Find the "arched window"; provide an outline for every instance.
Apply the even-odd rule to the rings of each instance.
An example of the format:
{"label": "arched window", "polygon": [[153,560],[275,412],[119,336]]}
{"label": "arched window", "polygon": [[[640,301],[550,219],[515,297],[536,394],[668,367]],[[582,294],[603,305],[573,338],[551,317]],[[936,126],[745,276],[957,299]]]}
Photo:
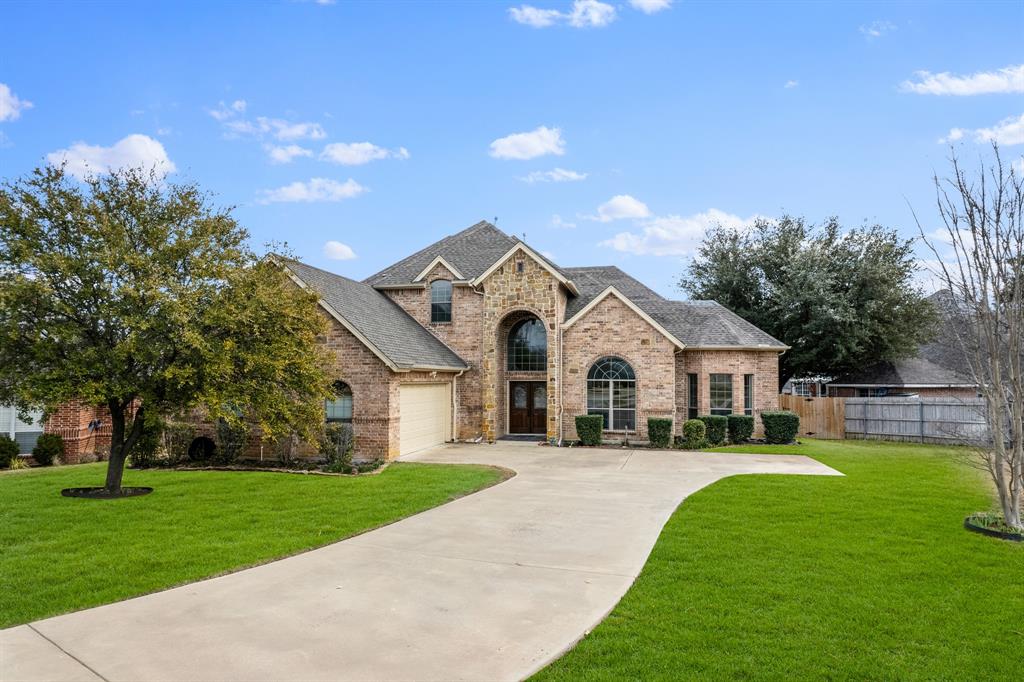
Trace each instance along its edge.
{"label": "arched window", "polygon": [[431,283],[431,323],[442,323],[451,322],[452,318],[452,285],[450,281],[446,280],[436,280]]}
{"label": "arched window", "polygon": [[507,369],[511,371],[542,371],[547,369],[547,347],[546,332],[543,322],[534,317],[520,321],[513,326],[509,333],[507,345]]}
{"label": "arched window", "polygon": [[325,404],[326,420],[327,423],[340,423],[351,424],[353,412],[353,402],[352,391],[347,383],[340,381],[334,383],[335,398],[326,400]]}
{"label": "arched window", "polygon": [[590,369],[587,379],[587,414],[603,416],[605,431],[634,431],[636,427],[636,398],[635,375],[631,366],[622,359],[614,357],[605,357],[597,361]]}

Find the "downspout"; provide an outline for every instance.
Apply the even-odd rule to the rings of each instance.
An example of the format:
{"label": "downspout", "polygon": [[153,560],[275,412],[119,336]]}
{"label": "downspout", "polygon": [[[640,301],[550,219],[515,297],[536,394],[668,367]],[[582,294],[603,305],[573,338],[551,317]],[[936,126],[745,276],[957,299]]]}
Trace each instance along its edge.
{"label": "downspout", "polygon": [[563,422],[564,404],[564,388],[563,390],[565,372],[563,362],[564,358],[563,353],[563,331],[561,322],[559,322],[557,331],[558,335],[558,364],[559,368],[558,387],[559,400],[558,423],[558,439],[557,443],[558,447],[562,447],[564,436]]}
{"label": "downspout", "polygon": [[460,371],[453,377],[452,406],[452,442],[458,442],[457,433],[457,426],[458,384],[457,380],[461,376],[468,370],[468,368]]}

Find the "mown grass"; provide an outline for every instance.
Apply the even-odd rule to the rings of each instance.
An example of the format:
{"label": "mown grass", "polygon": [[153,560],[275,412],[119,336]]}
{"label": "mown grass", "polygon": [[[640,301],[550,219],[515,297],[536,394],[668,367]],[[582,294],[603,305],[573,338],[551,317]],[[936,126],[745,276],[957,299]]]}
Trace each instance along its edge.
{"label": "mown grass", "polygon": [[964,464],[964,450],[906,444],[846,441],[809,441],[799,446],[722,448],[734,451],[807,454],[846,474],[844,478],[789,476],[740,476],[720,481],[688,498],[670,519],[639,578],[611,615],[569,653],[537,675],[538,680],[760,679],[933,679],[1020,680],[1024,670],[1024,546],[969,533],[961,527],[966,514],[992,507],[991,490],[980,473]]}
{"label": "mown grass", "polygon": [[499,481],[504,473],[489,467],[401,463],[393,465],[380,474],[353,478],[254,472],[126,471],[125,485],[154,487],[154,492],[147,496],[109,501],[62,498],[60,488],[103,484],[104,464],[94,464],[0,474],[0,627],[6,627],[61,613],[112,602],[223,573],[321,546],[425,510]]}

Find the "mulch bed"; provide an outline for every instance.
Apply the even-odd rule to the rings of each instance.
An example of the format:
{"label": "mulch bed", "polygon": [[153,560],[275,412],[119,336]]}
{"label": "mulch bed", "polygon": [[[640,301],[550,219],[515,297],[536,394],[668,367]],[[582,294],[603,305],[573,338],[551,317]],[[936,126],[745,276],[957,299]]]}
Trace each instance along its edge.
{"label": "mulch bed", "polygon": [[1013,530],[998,521],[993,521],[989,515],[972,515],[964,519],[964,526],[967,530],[991,537],[1017,542],[1024,542],[1024,534]]}
{"label": "mulch bed", "polygon": [[116,499],[146,495],[153,492],[153,487],[123,487],[118,491],[113,492],[103,487],[79,487],[77,488],[66,488],[61,490],[61,495],[65,497],[71,497],[89,499]]}

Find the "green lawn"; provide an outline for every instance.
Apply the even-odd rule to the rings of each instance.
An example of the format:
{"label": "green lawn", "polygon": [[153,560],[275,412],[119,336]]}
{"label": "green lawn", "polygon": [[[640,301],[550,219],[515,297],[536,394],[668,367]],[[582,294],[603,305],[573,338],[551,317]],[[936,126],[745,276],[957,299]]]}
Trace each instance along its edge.
{"label": "green lawn", "polygon": [[402,463],[393,465],[380,474],[353,478],[254,472],[183,472],[154,470],[125,472],[125,484],[152,486],[155,491],[148,496],[109,501],[62,498],[60,488],[103,484],[104,464],[94,464],[0,474],[0,628],[74,610],[116,601],[275,559],[342,539],[427,509],[499,481],[504,474],[495,468]]}
{"label": "green lawn", "polygon": [[964,515],[991,507],[990,489],[979,472],[962,464],[965,453],[959,449],[889,443],[809,441],[801,446],[734,448],[739,451],[807,454],[847,474],[845,478],[782,476],[741,476],[720,481],[687,499],[670,519],[639,579],[608,618],[568,654],[537,675],[539,680],[620,679],[929,679],[1020,680],[1024,674],[1024,546],[963,531]]}

